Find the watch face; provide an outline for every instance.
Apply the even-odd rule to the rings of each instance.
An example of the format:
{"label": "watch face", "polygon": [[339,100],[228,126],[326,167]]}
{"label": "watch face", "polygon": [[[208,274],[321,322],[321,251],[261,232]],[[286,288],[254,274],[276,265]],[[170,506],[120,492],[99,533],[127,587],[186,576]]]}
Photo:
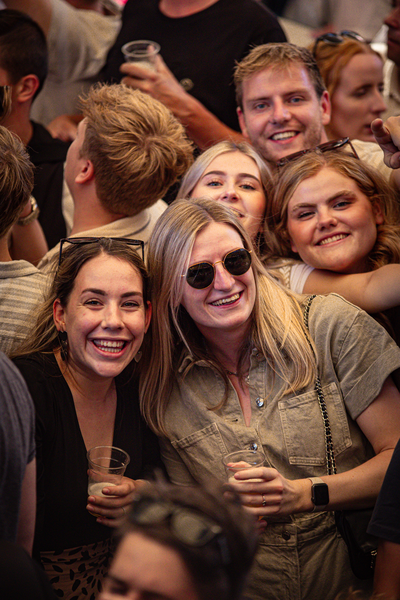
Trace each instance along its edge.
{"label": "watch face", "polygon": [[313,501],[316,506],[326,506],[329,502],[329,494],[328,485],[325,483],[315,483],[313,486]]}

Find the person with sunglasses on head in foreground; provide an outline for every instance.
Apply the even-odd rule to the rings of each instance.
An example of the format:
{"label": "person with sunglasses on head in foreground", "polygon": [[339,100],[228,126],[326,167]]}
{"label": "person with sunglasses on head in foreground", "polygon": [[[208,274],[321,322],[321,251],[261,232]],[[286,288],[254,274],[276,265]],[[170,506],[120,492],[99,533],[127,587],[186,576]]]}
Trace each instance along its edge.
{"label": "person with sunglasses on head in foreground", "polygon": [[[31,322],[31,333],[14,354],[14,361],[24,377],[34,402],[36,415],[37,475],[37,516],[32,555],[41,562],[59,598],[83,597],[94,600],[98,592],[112,552],[111,533],[125,513],[143,477],[151,474],[152,467],[160,465],[157,441],[140,417],[135,362],[151,319],[151,307],[147,297],[147,273],[143,260],[143,242],[138,240],[106,238],[71,238],[63,241],[58,268],[44,304],[38,309],[36,321]],[[114,486],[112,480],[96,493],[88,494],[88,471],[87,450],[100,446],[116,446],[129,454],[130,460],[121,483]]]}
{"label": "person with sunglasses on head in foreground", "polygon": [[104,590],[97,600],[114,600],[133,597],[138,600],[153,598],[160,600],[243,600],[242,592],[257,546],[257,536],[251,519],[242,508],[237,496],[231,492],[223,493],[222,487],[197,487],[183,488],[158,481],[136,495],[125,520],[117,534],[117,548],[104,585]]}
{"label": "person with sunglasses on head in foreground", "polygon": [[[280,286],[265,270],[252,246],[251,240],[232,210],[211,199],[176,200],[158,220],[149,243],[148,265],[151,276],[151,299],[154,316],[142,357],[140,389],[141,409],[150,427],[160,436],[162,458],[172,482],[183,486],[215,480],[224,481],[226,477],[222,458],[235,450],[260,450],[266,455],[265,465],[238,472],[229,480],[249,513],[266,521],[245,595],[252,600],[319,600],[333,597],[350,587],[368,589],[368,584],[356,578],[351,571],[346,545],[335,529],[334,509],[373,507],[393,450],[400,435],[400,395],[390,376],[400,365],[400,350],[386,332],[368,315],[336,295],[315,297],[310,306]],[[329,436],[321,412],[329,417]],[[316,393],[317,374],[323,394]],[[308,315],[309,335],[303,320]]]}

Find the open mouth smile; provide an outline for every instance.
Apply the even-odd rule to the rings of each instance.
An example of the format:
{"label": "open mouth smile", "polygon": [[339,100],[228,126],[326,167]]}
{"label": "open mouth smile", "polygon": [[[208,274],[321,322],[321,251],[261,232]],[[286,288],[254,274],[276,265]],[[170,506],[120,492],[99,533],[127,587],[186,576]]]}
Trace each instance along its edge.
{"label": "open mouth smile", "polygon": [[232,296],[215,301],[210,304],[213,306],[220,306],[232,304],[238,300],[239,300],[241,293],[237,293],[233,295]]}
{"label": "open mouth smile", "polygon": [[284,141],[292,138],[298,135],[299,132],[295,131],[286,131],[284,132],[279,132],[272,135],[271,135],[269,139],[273,141]]}
{"label": "open mouth smile", "polygon": [[349,234],[339,234],[329,237],[325,238],[317,243],[316,245],[320,245],[318,246],[325,245],[331,243],[347,238]]}
{"label": "open mouth smile", "polygon": [[124,349],[128,342],[121,340],[99,340],[95,339],[97,340],[92,340],[94,345],[103,352],[108,353],[119,353]]}

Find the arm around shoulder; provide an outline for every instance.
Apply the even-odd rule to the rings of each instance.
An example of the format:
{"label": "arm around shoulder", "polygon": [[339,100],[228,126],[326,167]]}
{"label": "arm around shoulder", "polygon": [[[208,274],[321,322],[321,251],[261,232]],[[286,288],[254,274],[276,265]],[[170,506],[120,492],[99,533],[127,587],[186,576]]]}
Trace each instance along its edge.
{"label": "arm around shoulder", "polygon": [[370,272],[353,274],[343,274],[317,269],[313,270],[308,276],[303,289],[303,293],[314,293],[319,294],[336,293],[369,313],[374,313],[389,309],[400,305],[400,264],[390,264]]}

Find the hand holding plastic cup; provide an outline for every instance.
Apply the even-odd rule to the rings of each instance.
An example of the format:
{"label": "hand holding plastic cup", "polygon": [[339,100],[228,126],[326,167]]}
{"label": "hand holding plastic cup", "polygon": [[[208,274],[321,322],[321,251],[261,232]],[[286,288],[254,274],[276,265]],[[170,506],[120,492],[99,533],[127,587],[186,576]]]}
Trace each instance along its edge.
{"label": "hand holding plastic cup", "polygon": [[[234,452],[228,454],[223,457],[223,463],[229,480],[232,480],[236,472],[246,469],[260,467],[265,464],[265,456],[262,452],[253,450],[242,450]],[[250,481],[262,481],[258,479],[253,480],[247,480]]]}
{"label": "hand holding plastic cup", "polygon": [[[111,446],[98,446],[90,449],[87,453],[89,474],[88,483],[88,495],[106,496],[102,491],[106,487],[111,487],[121,484],[126,468],[130,461],[129,455],[123,450],[119,448]],[[106,497],[113,497],[110,494]]]}
{"label": "hand holding plastic cup", "polygon": [[[223,462],[228,478],[228,483],[239,483],[234,477],[235,473],[246,469],[260,467],[265,464],[266,458],[262,452],[253,450],[242,450],[227,454],[223,458]],[[251,482],[262,482],[262,479],[255,478],[251,479],[246,479],[246,483]],[[261,515],[257,519],[262,520]],[[259,493],[253,494],[259,496]]]}
{"label": "hand holding plastic cup", "polygon": [[155,57],[160,51],[160,45],[154,41],[146,40],[138,40],[129,42],[122,46],[121,50],[124,55],[126,62],[137,63],[147,68],[154,70],[156,69],[155,64]]}

